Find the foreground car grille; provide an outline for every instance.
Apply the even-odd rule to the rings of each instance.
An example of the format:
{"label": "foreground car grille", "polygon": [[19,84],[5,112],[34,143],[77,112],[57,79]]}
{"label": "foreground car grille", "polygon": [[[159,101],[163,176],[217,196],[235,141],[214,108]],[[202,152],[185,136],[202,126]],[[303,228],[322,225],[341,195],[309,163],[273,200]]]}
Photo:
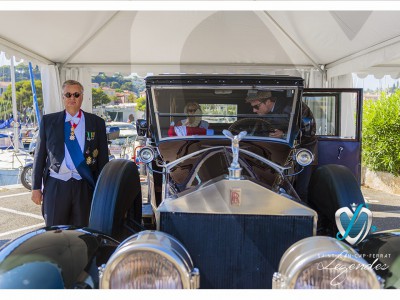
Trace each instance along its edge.
{"label": "foreground car grille", "polygon": [[176,237],[185,246],[193,260],[194,265],[200,270],[200,288],[215,288],[221,289],[232,288],[245,288],[249,289],[264,288],[271,288],[272,276],[278,269],[280,259],[285,251],[294,243],[301,239],[313,235],[314,218],[310,216],[261,215],[235,214],[209,214],[178,212],[160,212],[160,218],[159,229]]}

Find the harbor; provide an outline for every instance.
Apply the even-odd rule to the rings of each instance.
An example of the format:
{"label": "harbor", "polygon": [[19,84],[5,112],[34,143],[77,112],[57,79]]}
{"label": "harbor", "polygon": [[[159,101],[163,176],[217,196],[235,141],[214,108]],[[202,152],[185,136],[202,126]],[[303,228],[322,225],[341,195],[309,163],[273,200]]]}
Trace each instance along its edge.
{"label": "harbor", "polygon": [[0,150],[0,186],[4,186],[17,184],[21,183],[19,176],[23,168],[28,162],[32,160],[32,158],[28,153],[23,150],[16,151],[12,149],[10,150]]}

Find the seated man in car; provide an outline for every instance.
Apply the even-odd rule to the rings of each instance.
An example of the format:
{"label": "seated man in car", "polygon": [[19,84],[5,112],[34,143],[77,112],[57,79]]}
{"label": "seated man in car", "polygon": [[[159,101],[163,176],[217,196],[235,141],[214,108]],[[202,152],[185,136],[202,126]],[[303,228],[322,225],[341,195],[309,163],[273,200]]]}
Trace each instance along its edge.
{"label": "seated man in car", "polygon": [[[304,168],[304,169],[296,178],[295,184],[294,184],[296,192],[303,201],[307,202],[308,198],[308,186],[311,175],[314,169],[317,165],[317,137],[315,136],[316,132],[316,123],[311,110],[303,101],[302,104],[302,119],[309,119],[311,127],[307,136],[300,136],[299,139],[300,148],[304,148],[310,150],[314,156],[314,160],[312,164]],[[277,98],[272,96],[271,91],[265,91],[249,90],[246,100],[252,107],[253,111],[259,115],[276,114],[290,114],[292,107],[284,104],[284,102],[277,100]],[[269,134],[270,137],[279,138],[285,138],[286,131],[278,125],[272,124],[273,128]]]}
{"label": "seated man in car", "polygon": [[[274,114],[285,114],[289,115],[292,109],[292,106],[285,106],[284,103],[277,101],[277,98],[273,96],[270,91],[264,91],[250,90],[246,98],[246,102],[250,104],[254,112],[259,115]],[[284,124],[284,126],[278,124],[274,124],[276,127],[270,130],[268,136],[276,138],[284,138],[285,132],[284,128],[287,128],[287,124]]]}
{"label": "seated man in car", "polygon": [[208,131],[209,123],[203,120],[201,116],[202,112],[201,108],[199,104],[195,102],[190,102],[185,106],[184,111],[187,115],[187,118],[179,121],[175,124],[171,124],[168,134],[170,136],[178,136],[199,135],[203,135],[212,134]]}

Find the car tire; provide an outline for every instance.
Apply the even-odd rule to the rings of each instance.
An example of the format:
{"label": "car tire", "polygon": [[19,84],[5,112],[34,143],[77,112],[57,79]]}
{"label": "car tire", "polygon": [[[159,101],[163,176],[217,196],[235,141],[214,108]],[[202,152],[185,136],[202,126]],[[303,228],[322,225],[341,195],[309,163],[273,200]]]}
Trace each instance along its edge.
{"label": "car tire", "polygon": [[32,174],[33,164],[29,164],[25,166],[24,167],[21,173],[20,178],[21,183],[26,189],[31,190],[32,190],[32,184],[31,186],[32,180]]}
{"label": "car tire", "polygon": [[122,240],[133,233],[139,231],[141,227],[142,211],[142,197],[140,180],[137,165],[132,161],[121,159],[114,159],[106,164],[99,177],[94,191],[89,222],[89,228],[96,230],[113,237],[118,240]]}
{"label": "car tire", "polygon": [[311,177],[309,186],[308,201],[311,207],[317,211],[318,215],[318,230],[320,234],[335,236],[338,230],[336,225],[335,214],[338,209],[344,207],[349,207],[351,210],[351,204],[356,203],[357,205],[365,203],[361,189],[355,177],[347,167],[340,165],[335,165],[331,164],[318,167],[313,173]]}

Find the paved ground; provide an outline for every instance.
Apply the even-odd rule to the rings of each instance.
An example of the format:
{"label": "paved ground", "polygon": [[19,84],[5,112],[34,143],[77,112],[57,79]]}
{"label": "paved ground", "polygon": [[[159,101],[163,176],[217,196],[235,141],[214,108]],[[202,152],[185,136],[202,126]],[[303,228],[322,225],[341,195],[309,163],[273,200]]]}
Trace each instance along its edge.
{"label": "paved ground", "polygon": [[370,209],[373,213],[373,225],[376,226],[378,231],[400,228],[400,195],[391,194],[364,187],[363,186],[362,191],[366,201],[370,205]]}
{"label": "paved ground", "polygon": [[[21,185],[12,185],[14,186],[0,187],[0,246],[4,244],[11,239],[14,239],[26,233],[37,229],[45,225],[41,213],[41,208],[30,201],[30,192]],[[363,187],[362,191],[366,201],[370,204],[370,209],[373,213],[373,224],[379,231],[400,228],[400,195],[395,195],[386,193]]]}

